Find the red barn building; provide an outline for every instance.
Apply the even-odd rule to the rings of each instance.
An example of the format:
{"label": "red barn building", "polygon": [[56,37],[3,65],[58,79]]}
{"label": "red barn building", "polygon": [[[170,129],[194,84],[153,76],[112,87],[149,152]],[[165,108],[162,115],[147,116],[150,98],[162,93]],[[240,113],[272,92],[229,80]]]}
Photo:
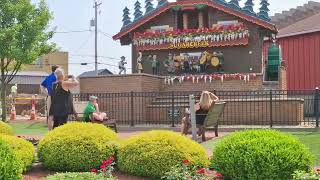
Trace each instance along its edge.
{"label": "red barn building", "polygon": [[289,11],[285,11],[281,14],[277,14],[272,18],[272,22],[276,24],[279,29],[279,32],[277,36],[277,41],[281,46],[283,59],[287,66],[287,77],[288,89],[292,90],[313,89],[320,86],[320,15],[320,3],[311,1],[309,3],[298,7]]}

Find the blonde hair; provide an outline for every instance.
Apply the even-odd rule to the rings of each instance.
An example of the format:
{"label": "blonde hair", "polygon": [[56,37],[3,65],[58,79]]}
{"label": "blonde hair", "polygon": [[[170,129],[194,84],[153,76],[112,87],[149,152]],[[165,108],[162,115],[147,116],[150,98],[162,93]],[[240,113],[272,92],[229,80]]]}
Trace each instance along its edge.
{"label": "blonde hair", "polygon": [[203,91],[201,95],[199,104],[201,108],[209,109],[215,101],[213,98],[215,95],[208,91]]}

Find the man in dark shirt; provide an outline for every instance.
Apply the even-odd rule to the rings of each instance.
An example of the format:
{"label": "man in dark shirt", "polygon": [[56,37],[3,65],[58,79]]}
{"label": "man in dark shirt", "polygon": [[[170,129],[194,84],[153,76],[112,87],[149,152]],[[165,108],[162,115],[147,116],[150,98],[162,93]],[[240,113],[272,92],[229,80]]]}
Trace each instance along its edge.
{"label": "man in dark shirt", "polygon": [[52,73],[41,83],[41,87],[46,91],[48,96],[47,97],[47,119],[48,129],[51,130],[53,126],[53,118],[49,116],[49,112],[51,104],[51,97],[53,89],[53,85],[57,80],[55,73],[56,69],[60,68],[56,65],[55,65],[53,66],[52,67]]}

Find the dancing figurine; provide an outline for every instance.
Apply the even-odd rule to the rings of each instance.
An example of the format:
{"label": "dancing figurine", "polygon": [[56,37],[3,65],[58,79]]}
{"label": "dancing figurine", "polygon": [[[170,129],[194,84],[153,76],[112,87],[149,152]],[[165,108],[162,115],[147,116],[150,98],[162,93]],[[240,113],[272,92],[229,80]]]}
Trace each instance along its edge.
{"label": "dancing figurine", "polygon": [[153,55],[152,58],[152,69],[153,75],[158,75],[159,73],[159,61],[157,59],[157,55]]}
{"label": "dancing figurine", "polygon": [[139,74],[142,73],[143,73],[142,57],[142,52],[139,52],[139,54],[137,60],[137,69]]}
{"label": "dancing figurine", "polygon": [[122,55],[121,60],[119,63],[119,71],[120,69],[119,74],[122,74],[123,71],[125,75],[126,73],[125,63],[126,65],[127,63],[124,56],[123,57]]}

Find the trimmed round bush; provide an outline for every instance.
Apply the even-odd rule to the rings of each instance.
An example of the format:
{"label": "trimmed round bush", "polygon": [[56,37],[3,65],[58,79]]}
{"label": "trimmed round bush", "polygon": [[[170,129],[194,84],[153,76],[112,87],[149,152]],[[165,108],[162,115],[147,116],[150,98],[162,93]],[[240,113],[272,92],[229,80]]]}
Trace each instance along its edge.
{"label": "trimmed round bush", "polygon": [[117,163],[118,168],[122,171],[130,174],[139,176],[150,177],[156,179],[160,179],[166,172],[170,171],[172,167],[182,163],[182,161],[186,159],[190,161],[190,164],[199,167],[206,167],[210,164],[204,148],[196,142],[193,141],[187,137],[174,132],[166,131],[149,131],[136,136],[130,138],[123,142],[118,150]]}
{"label": "trimmed round bush", "polygon": [[237,132],[226,137],[217,144],[214,150],[212,161],[212,167],[219,172],[223,174],[226,179],[251,180],[259,179],[260,180],[274,179],[281,180],[288,180],[296,170],[309,170],[313,162],[313,157],[304,145],[291,135],[272,130],[250,130],[248,131]]}
{"label": "trimmed round bush", "polygon": [[45,167],[51,170],[57,171],[80,172],[84,172],[88,171],[92,168],[100,165],[102,161],[108,159],[110,155],[115,155],[116,149],[116,145],[114,141],[117,139],[117,134],[112,131],[111,129],[107,128],[103,125],[90,123],[81,123],[78,122],[74,123],[69,123],[60,127],[59,127],[48,133],[45,136],[39,143],[38,148],[38,153],[40,161],[42,161]]}
{"label": "trimmed round bush", "polygon": [[13,135],[13,131],[11,126],[10,126],[6,123],[5,123],[0,120],[0,134],[2,134]]}
{"label": "trimmed round bush", "polygon": [[4,135],[0,135],[0,139],[1,139],[9,145],[17,157],[21,160],[23,171],[25,171],[29,169],[31,167],[34,160],[35,149],[34,148],[33,144],[25,140],[14,136]]}
{"label": "trimmed round bush", "polygon": [[111,180],[113,179],[108,179],[103,176],[104,175],[99,175],[92,173],[87,172],[85,173],[58,173],[54,175],[50,176],[47,177],[46,180]]}
{"label": "trimmed round bush", "polygon": [[1,139],[0,140],[0,179],[3,180],[20,180],[22,177],[22,167],[21,162],[16,156],[10,147]]}

